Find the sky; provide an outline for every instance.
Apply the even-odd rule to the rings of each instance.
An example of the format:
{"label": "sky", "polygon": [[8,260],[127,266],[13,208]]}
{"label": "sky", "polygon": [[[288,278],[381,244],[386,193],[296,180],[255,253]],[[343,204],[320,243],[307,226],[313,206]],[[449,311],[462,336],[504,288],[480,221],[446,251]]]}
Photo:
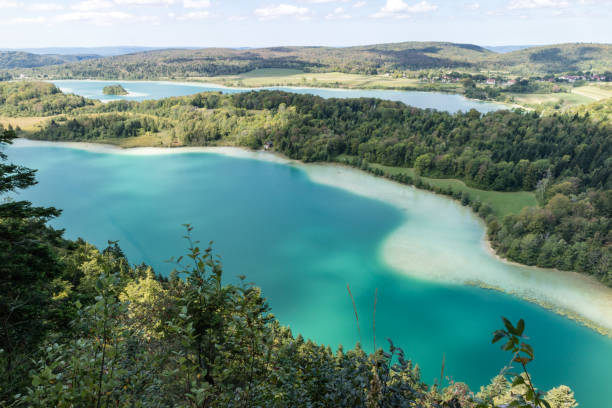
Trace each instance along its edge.
{"label": "sky", "polygon": [[538,45],[569,42],[612,43],[612,0],[326,0],[56,0],[52,1],[28,0],[0,0],[0,48],[73,47],[115,46],[122,45],[165,47],[257,47],[281,45],[314,45],[343,46],[406,41],[444,41],[485,45]]}

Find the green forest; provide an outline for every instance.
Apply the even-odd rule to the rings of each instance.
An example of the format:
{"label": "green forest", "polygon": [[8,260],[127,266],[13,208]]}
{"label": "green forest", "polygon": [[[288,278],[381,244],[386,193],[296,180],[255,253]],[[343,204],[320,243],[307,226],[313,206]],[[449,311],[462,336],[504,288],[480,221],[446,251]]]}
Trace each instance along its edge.
{"label": "green forest", "polygon": [[[530,48],[503,54],[495,53],[477,45],[440,42],[405,42],[351,47],[277,47],[239,50],[235,49],[211,48],[195,50],[175,49],[157,50],[103,58],[95,58],[58,65],[30,63],[33,69],[17,71],[30,77],[41,78],[157,79],[213,76],[239,74],[262,68],[298,69],[308,72],[337,72],[359,74],[370,74],[437,69],[461,70],[465,72],[504,71],[513,74],[528,75],[588,71],[604,72],[612,67],[612,45],[602,44],[563,44]],[[12,64],[7,54],[4,68],[25,68],[28,64]],[[38,55],[29,58],[36,60]],[[0,54],[0,68],[2,59]]]}
{"label": "green forest", "polygon": [[[305,162],[341,162],[397,181],[451,196],[472,207],[486,222],[491,245],[501,256],[524,264],[582,272],[592,275],[607,285],[612,286],[611,218],[612,212],[612,131],[609,122],[578,113],[548,116],[520,111],[498,111],[483,115],[476,111],[452,114],[409,107],[401,103],[372,99],[331,99],[273,91],[252,92],[229,95],[210,93],[138,103],[121,101],[104,104],[61,93],[52,84],[26,83],[1,85],[0,97],[6,102],[0,107],[0,114],[28,116],[35,112],[37,116],[54,115],[36,131],[27,132],[27,137],[44,140],[110,142],[157,135],[171,146],[230,145],[258,149],[271,142],[276,151]],[[433,186],[423,181],[420,177],[460,179],[474,189],[499,191],[534,191],[539,204],[505,216],[495,215],[489,205],[478,198],[453,189]],[[378,165],[394,168],[393,173]]]}
{"label": "green forest", "polygon": [[[211,244],[199,244],[191,227],[186,225],[186,255],[171,260],[176,266],[170,277],[160,277],[147,264],[131,265],[116,241],[102,251],[81,239],[73,241],[63,238],[63,232],[46,225],[62,211],[55,208],[35,207],[28,201],[3,200],[0,209],[0,407],[226,407],[386,407],[477,408],[507,406],[521,407],[572,408],[577,406],[572,390],[563,384],[546,392],[538,390],[527,368],[535,353],[527,341],[525,321],[514,324],[503,317],[503,327],[492,334],[492,343],[500,343],[520,372],[511,374],[506,367],[480,390],[472,391],[463,383],[443,378],[430,386],[422,382],[419,368],[389,339],[386,346],[368,354],[357,344],[354,348],[333,350],[302,338],[277,322],[259,288],[249,284],[230,285],[223,283],[223,267]],[[16,165],[0,149],[0,195],[3,199],[35,184],[35,170]],[[0,147],[10,143],[18,136],[14,130],[0,128]]]}
{"label": "green forest", "polygon": [[47,54],[41,55],[18,51],[0,51],[0,69],[29,68],[57,65],[82,61],[97,58],[100,56],[94,55],[69,55]]}
{"label": "green forest", "polygon": [[103,90],[103,94],[106,95],[127,95],[128,91],[122,86],[118,84],[114,85],[109,85],[104,87]]}

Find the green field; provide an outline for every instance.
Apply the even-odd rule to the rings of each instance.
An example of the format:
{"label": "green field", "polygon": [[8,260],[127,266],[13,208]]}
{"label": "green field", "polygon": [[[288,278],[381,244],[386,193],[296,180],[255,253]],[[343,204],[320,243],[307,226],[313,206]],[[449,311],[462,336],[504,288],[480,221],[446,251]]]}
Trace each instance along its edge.
{"label": "green field", "polygon": [[570,87],[564,88],[569,92],[551,93],[538,93],[526,94],[512,93],[506,94],[509,100],[518,105],[527,108],[545,111],[544,113],[557,111],[588,104],[612,97],[612,88],[604,84],[590,84],[574,88]]}
{"label": "green field", "polygon": [[384,75],[374,75],[350,74],[338,72],[314,73],[293,69],[264,68],[251,71],[241,74],[209,77],[185,78],[191,81],[195,80],[205,82],[237,87],[297,86],[320,87],[333,87],[363,89],[424,89],[429,89],[433,86],[436,90],[452,92],[462,92],[463,87],[459,84],[435,84],[425,83],[413,78],[400,78]]}
{"label": "green field", "polygon": [[[477,189],[467,186],[463,181],[456,179],[438,179],[425,177],[421,177],[421,180],[435,187],[446,188],[450,187],[453,191],[466,192],[472,201],[478,200],[482,202],[490,205],[495,215],[500,218],[510,214],[516,214],[526,207],[533,207],[537,206],[536,198],[534,193],[522,191],[518,192],[503,192]],[[377,164],[370,164],[371,167],[377,168],[382,170],[389,174],[405,174],[414,178],[417,177],[413,169],[409,168],[394,167]]]}
{"label": "green field", "polygon": [[597,101],[605,99],[612,98],[612,86],[605,84],[598,84],[596,85],[588,85],[577,87],[572,89],[572,93],[583,96],[589,98],[593,101]]}

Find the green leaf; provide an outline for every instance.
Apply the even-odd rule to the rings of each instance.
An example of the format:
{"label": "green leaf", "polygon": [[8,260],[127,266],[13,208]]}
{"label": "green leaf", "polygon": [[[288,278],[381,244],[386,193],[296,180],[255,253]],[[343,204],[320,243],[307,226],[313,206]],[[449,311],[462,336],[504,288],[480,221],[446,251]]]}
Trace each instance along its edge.
{"label": "green leaf", "polygon": [[525,323],[523,319],[520,319],[518,323],[516,328],[517,330],[517,334],[518,336],[522,336],[525,328]]}
{"label": "green leaf", "polygon": [[493,344],[497,342],[506,336],[506,332],[502,330],[498,330],[494,332],[494,333],[492,341]]}
{"label": "green leaf", "polygon": [[521,346],[521,351],[529,356],[532,361],[534,357],[534,352],[532,347],[528,344],[526,343],[522,343]]}
{"label": "green leaf", "polygon": [[502,316],[502,320],[509,333],[514,334],[516,334],[516,330],[512,324],[507,318],[503,317]]}
{"label": "green leaf", "polygon": [[529,358],[525,357],[516,357],[512,360],[514,361],[522,364],[525,365],[531,361]]}

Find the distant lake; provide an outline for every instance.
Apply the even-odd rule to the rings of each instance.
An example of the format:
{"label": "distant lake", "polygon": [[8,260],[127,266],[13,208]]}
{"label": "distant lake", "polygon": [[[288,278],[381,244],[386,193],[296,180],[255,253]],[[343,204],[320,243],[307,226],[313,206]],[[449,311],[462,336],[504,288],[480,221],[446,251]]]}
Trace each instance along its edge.
{"label": "distant lake", "polygon": [[[215,253],[222,256],[226,282],[235,281],[239,274],[261,287],[279,321],[318,343],[351,348],[360,339],[346,287],[349,283],[358,307],[362,345],[371,351],[374,292],[378,289],[376,324],[377,345],[386,347],[388,337],[422,368],[422,379],[430,384],[440,375],[443,354],[446,362],[445,374],[457,381],[467,382],[474,391],[487,384],[508,361],[510,356],[491,343],[492,331],[500,327],[502,314],[514,321],[524,317],[536,358],[531,370],[537,386],[544,390],[562,384],[571,385],[582,408],[608,407],[612,398],[612,340],[541,307],[506,294],[469,286],[440,284],[413,278],[389,267],[382,254],[384,243],[400,226],[431,255],[416,254],[405,261],[416,270],[430,263],[467,273],[474,268],[497,274],[509,268],[528,274],[528,269],[503,263],[488,254],[482,246],[483,226],[470,211],[452,200],[407,187],[405,210],[312,181],[305,167],[206,153],[190,153],[145,155],[87,151],[71,148],[20,141],[6,150],[11,161],[38,169],[39,184],[21,193],[18,198],[63,209],[62,215],[51,224],[66,229],[67,238],[82,237],[103,249],[109,240],[117,240],[132,263],[149,262],[159,273],[168,274],[172,266],[163,261],[185,253],[183,222],[193,224],[195,237],[205,243],[214,239]],[[366,175],[363,182],[379,182]]]}
{"label": "distant lake", "polygon": [[[205,92],[215,91],[226,93],[236,93],[262,89],[277,90],[302,94],[312,94],[327,98],[358,98],[362,97],[383,99],[402,102],[408,105],[425,109],[434,109],[452,112],[462,111],[466,112],[473,109],[484,113],[508,108],[504,105],[468,99],[460,95],[435,92],[403,91],[389,90],[349,90],[326,88],[267,87],[263,88],[230,88],[212,84],[186,83],[154,81],[106,81],[84,80],[51,81],[65,93],[73,93],[85,97],[104,101],[123,100],[143,101],[149,99],[159,99],[176,96],[182,96]],[[131,94],[123,96],[104,95],[102,91],[104,87],[110,84],[120,84]]]}

